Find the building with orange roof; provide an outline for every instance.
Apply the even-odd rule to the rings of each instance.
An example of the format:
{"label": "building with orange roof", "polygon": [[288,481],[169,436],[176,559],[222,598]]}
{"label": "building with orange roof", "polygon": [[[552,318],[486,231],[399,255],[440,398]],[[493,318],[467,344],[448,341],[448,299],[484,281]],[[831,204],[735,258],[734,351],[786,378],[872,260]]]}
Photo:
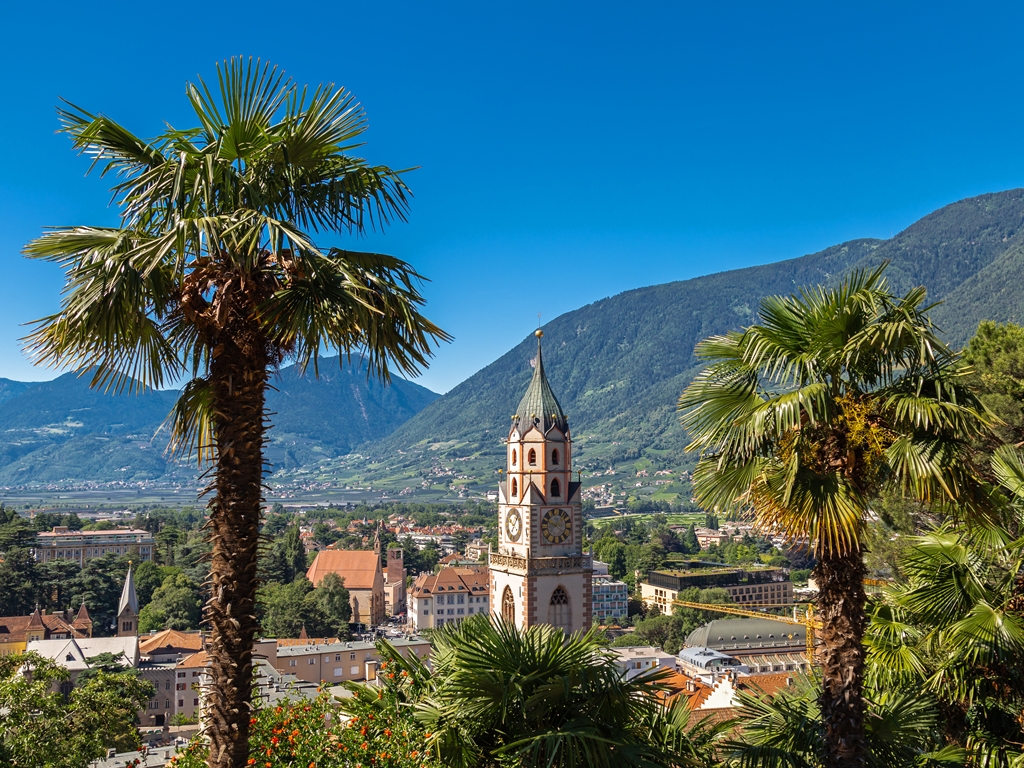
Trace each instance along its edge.
{"label": "building with orange roof", "polygon": [[349,592],[352,609],[352,622],[374,626],[381,624],[385,618],[385,598],[384,589],[385,583],[379,553],[371,550],[321,550],[317,555],[307,572],[307,578],[316,587],[328,573],[334,573],[343,579],[346,588]]}
{"label": "building with orange roof", "polygon": [[0,656],[25,652],[29,641],[56,639],[87,638],[92,637],[93,623],[84,602],[77,612],[61,611],[50,613],[37,609],[29,616],[0,617]]}
{"label": "building with orange roof", "polygon": [[201,631],[182,631],[171,629],[167,629],[141,636],[139,646],[141,655],[148,661],[176,661],[180,658],[192,655],[205,647],[205,639]]}
{"label": "building with orange roof", "polygon": [[452,623],[458,623],[472,615],[489,613],[490,572],[488,568],[483,566],[445,567],[435,574],[422,574],[418,576],[409,593],[408,602],[408,623],[416,631],[435,628]]}

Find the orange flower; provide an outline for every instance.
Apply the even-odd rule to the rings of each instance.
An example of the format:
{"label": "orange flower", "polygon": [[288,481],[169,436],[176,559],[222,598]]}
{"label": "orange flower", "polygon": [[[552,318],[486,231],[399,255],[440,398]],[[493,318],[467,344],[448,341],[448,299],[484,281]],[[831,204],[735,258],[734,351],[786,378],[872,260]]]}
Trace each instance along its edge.
{"label": "orange flower", "polygon": [[418,751],[415,750],[410,753],[410,758],[414,758],[419,754]]}
{"label": "orange flower", "polygon": [[308,767],[309,768],[316,768],[315,762],[311,762]]}
{"label": "orange flower", "polygon": [[428,739],[432,737],[432,733],[428,731],[428,732],[425,733],[425,738],[429,738]]}
{"label": "orange flower", "polygon": [[361,745],[361,749],[366,750],[368,746],[368,742],[364,741]]}
{"label": "orange flower", "polygon": [[384,731],[385,736],[389,737],[392,735],[392,731],[391,730],[386,728]]}

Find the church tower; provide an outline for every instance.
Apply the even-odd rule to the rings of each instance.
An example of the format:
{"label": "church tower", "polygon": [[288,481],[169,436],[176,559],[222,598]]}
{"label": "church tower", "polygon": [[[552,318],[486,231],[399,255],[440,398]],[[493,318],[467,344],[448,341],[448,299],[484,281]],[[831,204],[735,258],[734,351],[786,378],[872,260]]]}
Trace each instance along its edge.
{"label": "church tower", "polygon": [[133,636],[138,634],[138,603],[131,563],[129,563],[129,568],[126,576],[118,606],[116,622],[117,626],[117,637]]}
{"label": "church tower", "polygon": [[505,479],[499,484],[499,550],[489,555],[491,615],[524,629],[539,624],[549,624],[569,632],[590,629],[592,605],[592,559],[582,551],[583,528],[580,483],[572,481],[572,447],[568,421],[548,383],[543,366],[541,346],[542,330],[537,330],[537,357],[532,379],[512,419],[507,444]]}

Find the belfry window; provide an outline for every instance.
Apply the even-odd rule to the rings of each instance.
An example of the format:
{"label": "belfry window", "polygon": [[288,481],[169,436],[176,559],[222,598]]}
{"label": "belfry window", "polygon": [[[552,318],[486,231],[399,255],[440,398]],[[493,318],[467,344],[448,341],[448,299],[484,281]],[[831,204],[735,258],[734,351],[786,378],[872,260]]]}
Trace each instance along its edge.
{"label": "belfry window", "polygon": [[528,461],[531,466],[536,466],[536,453],[535,449],[531,448],[528,454]]}
{"label": "belfry window", "polygon": [[513,448],[511,459],[511,465],[516,467],[517,463],[517,451]]}
{"label": "belfry window", "polygon": [[552,450],[552,456],[551,460],[553,466],[558,466],[559,462],[559,453],[557,448]]}
{"label": "belfry window", "polygon": [[548,623],[557,629],[561,629],[567,634],[572,633],[572,621],[568,595],[566,591],[562,586],[558,586],[552,593],[549,605],[548,618]]}
{"label": "belfry window", "polygon": [[515,478],[512,479],[511,494],[514,497],[518,496],[518,485],[517,481]]}
{"label": "belfry window", "polygon": [[501,614],[503,621],[510,623],[514,623],[515,619],[515,611],[514,598],[510,587],[506,585],[503,591]]}
{"label": "belfry window", "polygon": [[560,497],[560,485],[559,480],[556,478],[551,480],[551,496],[554,498]]}

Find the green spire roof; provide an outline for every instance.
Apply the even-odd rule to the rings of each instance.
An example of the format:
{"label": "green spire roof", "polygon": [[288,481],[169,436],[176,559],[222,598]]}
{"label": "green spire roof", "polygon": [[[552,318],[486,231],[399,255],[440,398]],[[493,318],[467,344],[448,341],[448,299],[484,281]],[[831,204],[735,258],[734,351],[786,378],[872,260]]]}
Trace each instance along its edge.
{"label": "green spire roof", "polygon": [[518,406],[513,421],[513,426],[517,426],[524,434],[534,423],[545,435],[553,425],[564,433],[568,432],[567,419],[548,382],[544,371],[541,348],[542,331],[538,330],[535,334],[538,340],[537,361],[530,384]]}

